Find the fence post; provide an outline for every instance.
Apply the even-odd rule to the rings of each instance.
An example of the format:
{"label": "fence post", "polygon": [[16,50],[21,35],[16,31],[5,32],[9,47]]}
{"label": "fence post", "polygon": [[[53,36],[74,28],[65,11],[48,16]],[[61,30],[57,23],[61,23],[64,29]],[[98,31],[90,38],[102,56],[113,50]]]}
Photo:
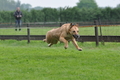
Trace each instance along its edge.
{"label": "fence post", "polygon": [[96,42],[96,46],[100,45],[99,44],[99,40],[98,31],[97,23],[97,20],[94,21],[95,27],[95,34]]}
{"label": "fence post", "polygon": [[100,18],[98,18],[98,20],[100,28],[100,32],[101,40],[101,44],[104,45],[104,42],[102,33],[101,22]]}
{"label": "fence post", "polygon": [[62,24],[60,21],[60,26],[61,28]]}
{"label": "fence post", "polygon": [[27,33],[28,39],[28,43],[30,43],[30,33],[29,24],[27,24]]}

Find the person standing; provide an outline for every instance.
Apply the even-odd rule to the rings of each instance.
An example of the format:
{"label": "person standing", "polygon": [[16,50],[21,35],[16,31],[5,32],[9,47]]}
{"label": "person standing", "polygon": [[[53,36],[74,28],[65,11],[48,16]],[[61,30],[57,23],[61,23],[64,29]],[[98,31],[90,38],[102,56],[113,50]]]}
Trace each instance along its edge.
{"label": "person standing", "polygon": [[21,23],[22,25],[21,19],[23,16],[22,12],[20,11],[20,7],[17,7],[16,11],[14,12],[14,16],[16,20],[15,21],[15,31],[17,31],[18,26],[19,28],[19,32],[21,29]]}

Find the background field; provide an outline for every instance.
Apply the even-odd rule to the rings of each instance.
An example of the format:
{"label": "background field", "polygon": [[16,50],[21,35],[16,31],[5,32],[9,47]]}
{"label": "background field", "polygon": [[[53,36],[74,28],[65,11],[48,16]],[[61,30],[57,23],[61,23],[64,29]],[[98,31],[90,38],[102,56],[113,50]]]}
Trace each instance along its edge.
{"label": "background field", "polygon": [[27,41],[19,41],[11,40],[8,40],[4,41],[0,41],[0,80],[119,80],[120,78],[120,43],[115,43],[117,42],[111,43],[106,43],[103,47],[103,45],[98,46],[100,47],[95,47],[95,43],[92,42],[78,43],[83,49],[83,51],[77,51],[73,45],[71,44],[73,43],[69,43],[69,47],[66,51],[63,47],[63,44],[61,43],[56,44],[51,47],[47,47],[47,44],[41,41],[31,41],[31,43],[30,44],[26,44]]}
{"label": "background field", "polygon": [[[27,33],[27,28],[23,27],[22,30],[23,31],[15,31],[14,28],[0,28],[0,35],[26,35]],[[113,36],[117,35],[120,35],[120,26],[116,26],[104,27],[103,25],[102,30],[102,34],[105,35],[115,35]],[[47,31],[53,29],[54,28],[58,28],[56,27],[31,27],[30,30],[30,34],[33,35],[45,35]],[[81,27],[79,28],[80,30],[79,34],[82,35],[95,35],[94,27]],[[98,29],[99,32],[99,36],[100,34],[100,28],[98,28],[99,30]]]}

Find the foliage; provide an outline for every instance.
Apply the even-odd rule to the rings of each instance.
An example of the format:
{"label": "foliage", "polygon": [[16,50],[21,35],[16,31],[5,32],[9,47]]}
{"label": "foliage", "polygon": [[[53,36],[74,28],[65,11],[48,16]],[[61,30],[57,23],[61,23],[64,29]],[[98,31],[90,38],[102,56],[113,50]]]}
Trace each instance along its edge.
{"label": "foliage", "polygon": [[[23,10],[30,9],[32,9],[32,6],[29,4],[25,4],[24,2],[22,5],[20,0],[14,1],[16,0],[0,0],[0,11],[4,11],[2,10],[7,11],[11,11],[15,10],[16,7],[19,7]],[[36,10],[43,9],[43,7],[38,7],[40,6],[33,8],[34,9],[38,9]]]}
{"label": "foliage", "polygon": [[[67,7],[61,8],[61,7],[57,9],[55,8],[44,8],[37,6],[39,7],[31,8],[32,6],[29,4],[21,4],[21,2],[19,0],[15,2],[14,0],[0,0],[0,23],[11,23],[15,22],[15,19],[13,15],[14,12],[16,7],[19,6],[20,6],[23,13],[22,23],[23,22],[77,22],[82,21],[80,22],[89,21],[93,21],[98,19],[99,18],[104,21],[107,20],[107,21],[111,21],[111,19],[114,23],[115,22],[120,19],[120,14],[119,16],[120,10],[120,8],[119,7],[113,8],[109,7],[103,8],[98,8],[96,2],[93,0],[81,0],[79,3],[78,2],[76,7]],[[80,5],[82,6],[83,4],[83,7],[79,7]],[[3,6],[5,5],[7,4],[7,6]],[[96,4],[96,8],[95,6]],[[89,4],[91,5],[88,5]]]}
{"label": "foliage", "polygon": [[99,47],[95,47],[95,43],[88,42],[82,43],[77,43],[84,49],[81,52],[77,51],[71,43],[69,43],[69,47],[66,51],[63,47],[63,44],[57,43],[59,44],[54,45],[51,47],[47,47],[47,44],[41,41],[31,41],[31,43],[27,45],[27,41],[20,41],[8,40],[6,41],[0,41],[0,50],[1,48],[0,57],[0,79],[3,80],[107,80],[105,79],[112,80],[119,80],[120,78],[120,60],[119,62],[120,56],[120,43],[106,43],[104,46],[100,45]]}
{"label": "foliage", "polygon": [[117,8],[120,8],[120,4],[119,5],[118,3]]}
{"label": "foliage", "polygon": [[31,8],[31,5],[29,4],[20,4],[22,3],[18,0],[17,1],[13,0],[0,0],[0,11],[4,11],[3,10],[7,11],[11,11],[15,10],[16,7],[21,7],[21,9],[24,9]]}
{"label": "foliage", "polygon": [[[104,21],[105,20],[110,21],[112,20],[113,22],[119,20],[120,18],[120,14],[119,16],[120,10],[120,8],[112,8],[108,7],[104,8],[88,8],[90,9],[84,8],[80,8],[82,9],[75,7],[71,8],[67,7],[63,8],[58,8],[60,9],[51,8],[45,8],[41,10],[37,10],[33,9],[31,10],[25,9],[27,10],[22,10],[23,14],[23,16],[22,21],[25,22],[59,22],[57,21],[64,22],[72,22],[87,21],[93,21],[98,19],[99,18]],[[15,20],[13,15],[14,11],[0,11],[0,22],[5,23],[14,22],[14,20]]]}
{"label": "foliage", "polygon": [[21,4],[20,7],[22,10],[31,9],[33,7],[29,4]]}
{"label": "foliage", "polygon": [[42,10],[43,8],[44,7],[36,6],[38,7],[34,7],[33,9],[38,10]]}
{"label": "foliage", "polygon": [[58,13],[57,9],[53,8],[45,8],[41,10],[44,14],[45,15],[44,18],[44,22],[57,21],[58,19]]}
{"label": "foliage", "polygon": [[11,10],[15,9],[16,3],[14,0],[0,0],[0,11],[3,10]]}
{"label": "foliage", "polygon": [[79,0],[78,4],[77,2],[77,7],[80,8],[98,8],[97,3],[96,4],[95,0]]}

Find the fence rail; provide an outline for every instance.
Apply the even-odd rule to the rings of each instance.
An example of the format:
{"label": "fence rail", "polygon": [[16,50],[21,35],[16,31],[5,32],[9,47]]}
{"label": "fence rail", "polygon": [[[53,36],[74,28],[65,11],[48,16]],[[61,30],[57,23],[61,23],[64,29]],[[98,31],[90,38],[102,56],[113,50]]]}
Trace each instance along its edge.
{"label": "fence rail", "polygon": [[[0,35],[0,39],[3,40],[11,40],[9,39],[18,40],[28,40],[28,35]],[[120,36],[102,36],[102,39],[101,38],[101,36],[97,36],[99,37],[99,41],[103,40],[101,41],[108,42],[120,42]],[[91,42],[92,41],[96,41],[96,37],[94,36],[87,35],[89,36],[85,35],[81,35],[81,36],[78,40],[79,42],[83,42],[90,41]],[[45,37],[45,35],[30,35],[30,40],[43,40]]]}

